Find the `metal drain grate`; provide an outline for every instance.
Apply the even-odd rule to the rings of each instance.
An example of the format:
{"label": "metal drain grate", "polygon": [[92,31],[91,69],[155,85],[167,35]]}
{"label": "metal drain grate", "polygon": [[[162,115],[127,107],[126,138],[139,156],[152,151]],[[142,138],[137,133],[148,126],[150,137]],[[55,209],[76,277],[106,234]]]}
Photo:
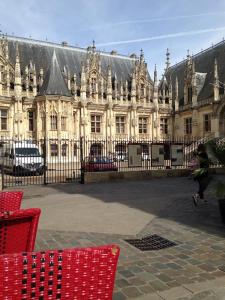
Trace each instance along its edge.
{"label": "metal drain grate", "polygon": [[137,248],[142,251],[154,250],[158,250],[174,246],[177,244],[173,242],[166,239],[155,234],[154,235],[143,237],[145,238],[138,239],[134,239],[124,240],[127,242],[131,245]]}

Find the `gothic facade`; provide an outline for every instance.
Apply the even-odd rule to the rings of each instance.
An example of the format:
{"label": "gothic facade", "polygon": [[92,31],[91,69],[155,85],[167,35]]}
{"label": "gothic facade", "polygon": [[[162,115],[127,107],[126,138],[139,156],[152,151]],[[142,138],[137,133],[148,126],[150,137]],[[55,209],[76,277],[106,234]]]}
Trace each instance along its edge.
{"label": "gothic facade", "polygon": [[142,50],[139,58],[135,55],[127,56],[118,55],[115,51],[107,53],[97,51],[94,43],[86,49],[77,48],[69,46],[64,42],[62,45],[13,37],[2,37],[0,41],[0,138],[39,139],[46,137],[58,139],[78,139],[82,137],[90,139],[137,139],[145,140],[166,138],[172,130],[171,116],[172,108],[172,99],[163,94],[159,100],[158,96],[157,73],[155,69],[153,81],[150,77]]}
{"label": "gothic facade", "polygon": [[173,112],[171,116],[171,135],[177,138],[197,138],[195,139],[217,137],[221,138],[225,137],[225,66],[224,64],[225,42],[223,41],[193,56],[188,55],[185,60],[173,66],[169,67],[169,53],[166,54],[168,58],[165,73],[159,85],[159,98],[163,94],[170,99],[168,101],[172,102]]}

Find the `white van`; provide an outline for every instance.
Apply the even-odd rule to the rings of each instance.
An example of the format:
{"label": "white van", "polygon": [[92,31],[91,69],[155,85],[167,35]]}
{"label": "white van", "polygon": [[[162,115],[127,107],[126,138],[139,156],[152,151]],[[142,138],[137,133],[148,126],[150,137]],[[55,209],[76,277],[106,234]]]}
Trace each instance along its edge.
{"label": "white van", "polygon": [[30,173],[38,175],[43,175],[44,171],[44,162],[43,158],[40,153],[37,145],[30,141],[14,141],[12,142],[5,142],[1,145],[0,152],[0,162],[6,172],[17,174],[21,175]]}

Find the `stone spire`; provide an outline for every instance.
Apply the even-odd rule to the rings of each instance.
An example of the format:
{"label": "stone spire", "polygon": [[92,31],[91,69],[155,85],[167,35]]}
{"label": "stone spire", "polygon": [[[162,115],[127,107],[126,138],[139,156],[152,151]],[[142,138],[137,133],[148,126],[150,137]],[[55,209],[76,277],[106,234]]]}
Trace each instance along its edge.
{"label": "stone spire", "polygon": [[217,60],[215,57],[214,64],[214,85],[213,83],[214,91],[214,101],[218,101],[219,99],[219,88],[220,84],[219,80],[218,67]]}
{"label": "stone spire", "polygon": [[8,41],[6,41],[5,44],[5,55],[7,61],[9,58],[9,54]]}
{"label": "stone spire", "polygon": [[118,90],[117,91],[118,87],[118,85],[117,76],[115,72],[114,81],[114,94],[115,100],[117,100]]}
{"label": "stone spire", "polygon": [[142,48],[140,51],[140,62],[144,62],[144,53]]}
{"label": "stone spire", "polygon": [[169,69],[170,65],[170,55],[169,50],[167,47],[166,58],[166,71]]}
{"label": "stone spire", "polygon": [[157,68],[155,63],[154,77],[154,86],[156,82],[157,85],[157,80],[158,82],[157,77]]}
{"label": "stone spire", "polygon": [[72,89],[75,96],[76,94],[76,89],[77,91],[76,82],[76,75],[74,72],[73,79],[73,88]]}
{"label": "stone spire", "polygon": [[40,87],[41,87],[43,83],[43,79],[44,73],[42,67],[40,70],[39,79],[39,83]]}
{"label": "stone spire", "polygon": [[131,89],[131,99],[134,103],[136,99],[136,73],[134,69],[132,76]]}
{"label": "stone spire", "polygon": [[37,81],[36,68],[34,64],[33,69],[33,95],[36,96],[37,94]]}
{"label": "stone spire", "polygon": [[15,86],[17,85],[21,85],[21,75],[20,60],[18,46],[18,42],[16,45],[16,56],[15,71]]}
{"label": "stone spire", "polygon": [[155,64],[154,77],[154,85],[153,96],[153,100],[155,104],[158,103],[158,86],[157,73],[157,69]]}
{"label": "stone spire", "polygon": [[95,52],[96,49],[95,42],[93,39],[92,47],[92,51]]}
{"label": "stone spire", "polygon": [[86,99],[86,77],[84,64],[82,62],[81,75],[81,98],[82,100]]}
{"label": "stone spire", "polygon": [[108,95],[112,95],[112,79],[111,72],[111,68],[112,67],[108,66],[107,81],[107,93]]}
{"label": "stone spire", "polygon": [[178,78],[176,75],[175,86],[175,111],[178,111],[179,109],[179,87]]}
{"label": "stone spire", "polygon": [[25,82],[26,94],[28,98],[29,90],[29,74],[28,76],[29,72],[28,67],[27,65],[25,68]]}

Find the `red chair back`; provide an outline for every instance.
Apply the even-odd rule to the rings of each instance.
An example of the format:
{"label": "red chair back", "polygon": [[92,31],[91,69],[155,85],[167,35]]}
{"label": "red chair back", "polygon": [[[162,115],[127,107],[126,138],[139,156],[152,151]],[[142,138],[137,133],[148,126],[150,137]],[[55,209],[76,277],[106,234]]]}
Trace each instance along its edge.
{"label": "red chair back", "polygon": [[3,191],[5,192],[0,192],[0,212],[8,211],[12,211],[20,209],[23,193],[22,191]]}
{"label": "red chair back", "polygon": [[37,300],[41,299],[46,300],[54,299],[69,300],[79,300],[83,299],[92,300],[111,300],[112,298],[117,263],[119,255],[119,250],[118,246],[112,245],[98,247],[60,250],[39,252],[4,255],[0,256],[0,300],[12,299],[15,300],[28,299]]}
{"label": "red chair back", "polygon": [[18,210],[13,212],[7,213],[0,213],[0,254],[4,254],[21,252],[26,251],[33,251],[35,242],[38,224],[39,218],[41,211],[39,208],[28,209]]}

